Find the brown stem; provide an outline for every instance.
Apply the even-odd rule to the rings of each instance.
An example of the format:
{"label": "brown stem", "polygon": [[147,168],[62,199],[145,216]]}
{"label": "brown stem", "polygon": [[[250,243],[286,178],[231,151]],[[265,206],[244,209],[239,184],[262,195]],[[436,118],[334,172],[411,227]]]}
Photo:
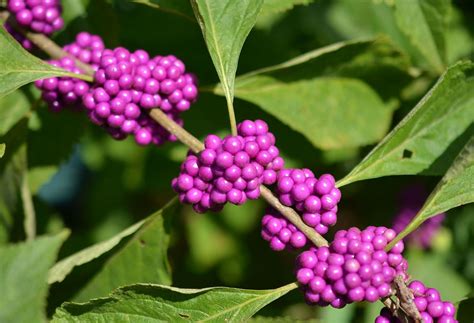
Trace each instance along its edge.
{"label": "brown stem", "polygon": [[[273,207],[277,210],[301,231],[318,247],[328,245],[328,241],[311,228],[304,223],[296,212],[291,208],[282,205],[269,189],[262,185],[260,188],[262,197]],[[191,149],[195,153],[202,151],[205,147],[200,141],[171,119],[159,109],[153,109],[149,114],[154,120],[171,133],[175,135],[180,141]],[[8,22],[31,41],[39,48],[53,58],[57,59],[69,55],[51,40],[42,34],[38,34],[27,31],[19,27],[11,18]],[[76,65],[88,75],[93,75],[94,71],[91,66],[87,65],[76,59]],[[382,301],[386,307],[392,310],[398,305],[391,298],[387,298]],[[413,322],[415,318],[411,318],[408,314],[402,311],[397,311],[395,315],[403,316],[406,322]],[[0,19],[7,21],[9,14],[5,11],[0,11]]]}

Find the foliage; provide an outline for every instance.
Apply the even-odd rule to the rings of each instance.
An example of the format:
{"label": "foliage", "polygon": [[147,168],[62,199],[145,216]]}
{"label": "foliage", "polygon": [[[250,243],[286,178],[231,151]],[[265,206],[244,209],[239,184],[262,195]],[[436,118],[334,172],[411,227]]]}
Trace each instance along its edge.
{"label": "foliage", "polygon": [[[78,32],[85,30],[102,35],[108,47],[144,48],[154,55],[176,54],[200,80],[200,99],[184,117],[186,130],[201,138],[210,133],[229,134],[228,111],[235,111],[237,120],[261,118],[268,122],[288,167],[310,167],[318,176],[326,171],[335,174],[343,195],[337,228],[371,225],[389,225],[397,208],[396,194],[409,183],[420,182],[433,190],[417,217],[398,238],[414,230],[430,217],[447,210],[448,219],[431,251],[409,250],[410,274],[440,289],[444,297],[460,303],[459,320],[469,316],[472,299],[467,296],[474,283],[474,268],[469,256],[474,245],[474,226],[472,205],[474,193],[473,154],[474,105],[473,25],[472,3],[443,0],[384,1],[362,0],[257,0],[234,1],[212,0],[63,0],[66,28],[53,38],[60,44],[69,43]],[[176,202],[170,184],[188,150],[179,142],[161,147],[140,148],[132,140],[114,141],[80,113],[68,111],[55,114],[48,111],[32,81],[53,76],[68,76],[72,74],[43,62],[48,58],[39,51],[29,54],[1,27],[0,32],[0,322],[39,322],[51,318],[55,322],[186,320],[229,321],[247,320],[280,322],[304,320],[372,322],[381,305],[351,306],[341,311],[307,307],[299,293],[289,293],[297,287],[294,283],[275,288],[293,280],[294,255],[273,254],[259,235],[259,223],[265,207],[263,201],[251,201],[242,207],[228,206],[220,213],[199,216]],[[67,240],[63,228],[70,228],[71,236]]]}

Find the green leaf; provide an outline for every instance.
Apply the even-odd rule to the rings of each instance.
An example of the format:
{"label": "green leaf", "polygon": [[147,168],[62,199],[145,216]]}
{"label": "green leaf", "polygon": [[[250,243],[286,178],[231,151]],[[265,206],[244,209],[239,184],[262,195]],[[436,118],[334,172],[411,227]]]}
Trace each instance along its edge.
{"label": "green leaf", "polygon": [[193,21],[195,21],[192,8],[188,0],[132,0],[133,2],[142,4],[150,6],[150,7],[181,16]]}
{"label": "green leaf", "polygon": [[449,68],[433,87],[410,113],[344,178],[338,182],[338,187],[354,182],[366,179],[375,178],[392,175],[410,175],[422,173],[427,174],[438,174],[439,170],[434,167],[439,162],[443,162],[450,157],[443,155],[447,152],[451,153],[450,147],[460,135],[467,131],[468,136],[474,119],[474,110],[472,106],[474,102],[474,65],[470,62],[461,62]]}
{"label": "green leaf", "polygon": [[[380,83],[384,82],[389,85],[379,92],[384,100],[389,101],[394,98],[408,79],[406,72],[408,67],[407,60],[385,39],[338,43],[309,52],[286,62],[249,73],[237,78],[235,92],[236,97],[249,101],[257,105],[303,135],[315,146],[322,149],[330,149],[354,147],[376,142],[388,131],[394,105],[385,104],[373,89],[379,90]],[[217,94],[222,94],[218,87],[214,89]],[[386,76],[385,80],[380,79],[381,75]]]}
{"label": "green leaf", "polygon": [[147,218],[140,228],[126,244],[121,249],[116,251],[106,262],[102,268],[84,288],[79,293],[74,300],[79,301],[84,301],[94,298],[108,295],[113,290],[121,286],[137,283],[154,283],[167,285],[171,284],[171,278],[170,267],[167,258],[167,251],[170,238],[170,227],[169,223],[176,214],[176,198],[164,208]]}
{"label": "green leaf", "polygon": [[0,158],[1,158],[3,157],[5,153],[6,145],[4,144],[0,144]]}
{"label": "green leaf", "polygon": [[46,316],[44,311],[48,289],[48,285],[46,280],[49,267],[54,263],[59,249],[69,233],[63,232],[55,236],[45,236],[32,241],[4,246],[0,248],[0,286],[2,286],[2,291],[0,294],[0,322],[7,322],[28,323],[31,322],[46,322]]}
{"label": "green leaf", "polygon": [[400,29],[407,37],[414,46],[420,51],[435,70],[439,73],[443,72],[446,61],[446,54],[445,35],[448,28],[448,19],[450,11],[450,0],[413,0],[409,1],[403,0],[395,0],[395,18]]}
{"label": "green leaf", "polygon": [[36,80],[56,76],[65,76],[79,78],[87,81],[91,80],[89,76],[71,73],[65,70],[54,67],[46,63],[30,54],[24,49],[21,46],[3,27],[0,27],[0,98],[20,87]]}
{"label": "green leaf", "polygon": [[229,110],[234,109],[231,107],[234,97],[234,85],[239,56],[245,40],[256,22],[259,13],[263,4],[263,0],[245,0],[233,1],[211,0],[191,0],[193,5],[194,12],[200,26],[211,57],[220,79],[227,102]]}
{"label": "green leaf", "polygon": [[315,0],[265,0],[261,11],[261,15],[284,12],[284,11],[291,10],[294,6],[301,5],[307,5],[314,1]]}
{"label": "green leaf", "polygon": [[276,289],[268,290],[249,290],[221,287],[201,289],[184,289],[148,284],[140,284],[120,288],[114,291],[109,297],[90,301],[84,304],[66,303],[55,312],[52,322],[56,323],[63,322],[79,322],[84,323],[101,321],[114,322],[122,322],[129,321],[138,323],[143,322],[166,321],[170,322],[191,321],[224,322],[242,322],[248,319],[263,307],[297,287],[296,282]]}
{"label": "green leaf", "polygon": [[469,141],[450,167],[445,175],[438,184],[416,216],[396,238],[390,245],[392,245],[419,227],[423,222],[432,217],[451,209],[462,205],[474,202],[474,135]]}
{"label": "green leaf", "polygon": [[0,136],[4,135],[18,122],[23,118],[24,118],[29,110],[31,105],[26,96],[22,91],[16,91],[6,96],[0,98]]}
{"label": "green leaf", "polygon": [[107,253],[115,247],[125,238],[133,234],[142,227],[145,221],[143,220],[133,225],[107,240],[96,244],[82,250],[56,263],[50,270],[48,274],[48,283],[50,284],[63,281],[68,274],[73,271],[74,267],[83,265]]}

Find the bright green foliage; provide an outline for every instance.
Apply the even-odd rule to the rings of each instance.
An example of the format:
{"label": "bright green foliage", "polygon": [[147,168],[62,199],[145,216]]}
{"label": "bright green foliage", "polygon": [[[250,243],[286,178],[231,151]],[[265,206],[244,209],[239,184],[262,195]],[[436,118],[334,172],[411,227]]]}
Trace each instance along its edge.
{"label": "bright green foliage", "polygon": [[[338,43],[309,52],[283,63],[252,72],[237,78],[235,95],[257,105],[303,135],[315,146],[322,149],[344,148],[364,145],[376,142],[387,132],[393,109],[383,102],[380,97],[369,85],[377,86],[378,73],[383,73],[385,77],[398,83],[399,91],[407,78],[405,70],[408,65],[405,58],[385,39],[381,40]],[[387,86],[380,94],[386,99],[392,97],[397,90],[396,87]]]}
{"label": "bright green foliage", "polygon": [[0,247],[0,284],[1,288],[0,299],[0,322],[7,322],[24,323],[37,322],[46,322],[45,307],[45,299],[48,291],[47,276],[48,270],[55,260],[59,249],[61,245],[67,237],[67,231],[55,236],[45,236],[32,241]]}
{"label": "bright green foliage", "polygon": [[468,61],[451,66],[447,71],[411,112],[366,156],[363,161],[352,170],[346,177],[339,181],[338,185],[342,186],[357,181],[391,175],[404,175],[424,173],[434,173],[431,167],[435,168],[437,160],[449,148],[450,144],[470,126],[474,119],[474,110],[472,106],[474,102],[474,65]]}
{"label": "bright green foliage", "polygon": [[127,286],[116,290],[107,298],[96,299],[84,304],[67,303],[58,309],[53,319],[52,323],[67,322],[96,322],[100,320],[111,322],[132,321],[137,323],[144,322],[164,321],[175,322],[186,321],[225,322],[241,322],[247,320],[261,308],[267,304],[296,288],[298,286],[294,283],[272,290],[249,290],[219,287],[203,289],[182,289],[157,285],[145,284]]}
{"label": "bright green foliage", "polygon": [[234,84],[236,71],[241,50],[245,40],[253,27],[263,4],[263,0],[219,1],[221,0],[192,0],[194,10],[197,19],[202,30],[205,41],[222,85],[224,93],[228,101],[228,105],[232,103],[234,96]]}
{"label": "bright green foliage", "polygon": [[39,79],[55,76],[66,76],[82,78],[88,81],[89,77],[82,76],[56,68],[50,65],[30,54],[25,50],[2,28],[0,28],[0,98],[8,94],[18,88],[24,85]]}

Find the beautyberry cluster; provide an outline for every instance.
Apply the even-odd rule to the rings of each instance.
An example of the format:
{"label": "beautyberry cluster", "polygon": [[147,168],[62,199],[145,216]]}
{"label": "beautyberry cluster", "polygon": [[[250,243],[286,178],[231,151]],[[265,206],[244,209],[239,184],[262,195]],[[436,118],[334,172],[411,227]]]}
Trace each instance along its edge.
{"label": "beautyberry cluster", "polygon": [[261,235],[263,239],[269,242],[272,250],[277,251],[281,251],[287,249],[299,249],[304,247],[307,243],[307,237],[285,218],[277,211],[269,206],[262,219],[262,226]]}
{"label": "beautyberry cluster", "polygon": [[[419,185],[413,185],[406,188],[401,194],[399,203],[400,207],[398,214],[395,217],[393,223],[393,229],[398,233],[402,231],[411,221],[416,215],[423,205],[424,202],[428,195],[425,189]],[[439,230],[445,217],[444,213],[440,214],[430,218],[423,223],[419,228],[408,235],[405,239],[405,241],[424,249],[427,249],[431,247],[433,239]]]}
{"label": "beautyberry cluster", "polygon": [[[58,112],[69,106],[77,109],[81,107],[82,96],[88,92],[90,87],[88,83],[77,78],[65,77],[52,77],[54,78],[43,79],[35,82],[36,87],[42,91],[42,98],[48,105],[51,111]],[[78,68],[77,68],[74,60],[70,57],[64,57],[59,60],[50,60],[48,63],[56,67],[62,68],[76,74],[80,74],[83,72]]]}
{"label": "beautyberry cluster", "polygon": [[276,182],[277,172],[284,167],[284,163],[275,144],[275,137],[269,130],[267,124],[261,120],[252,121],[247,120],[238,124],[238,136],[228,136],[222,139],[215,135],[208,135],[205,140],[205,149],[198,154],[190,153],[181,166],[181,174],[172,181],[172,186],[179,195],[181,202],[193,205],[194,210],[200,214],[208,210],[218,211],[228,202],[238,205],[244,204],[247,199],[258,199],[260,195],[260,184],[270,185]]}
{"label": "beautyberry cluster", "polygon": [[[55,77],[46,79],[35,81],[35,86],[42,91],[42,98],[45,100],[52,111],[58,112],[67,107],[71,107],[77,109],[82,108],[82,96],[86,94],[90,88],[90,84],[77,78],[63,77]],[[75,42],[64,46],[64,50],[70,54],[70,57],[65,57],[58,60],[51,60],[47,62],[52,65],[69,71],[78,74],[84,73],[76,65],[74,58],[79,60],[86,64],[90,64],[95,69],[97,69],[103,52],[105,48],[103,41],[99,36],[90,34],[86,32],[81,32],[76,37]]]}
{"label": "beautyberry cluster", "polygon": [[[7,0],[7,8],[20,26],[34,32],[49,35],[59,30],[64,26],[64,22],[61,16],[62,8],[59,0]],[[32,46],[31,42],[25,40],[25,38],[18,33],[11,33],[25,48],[30,50]],[[10,33],[13,29],[7,24],[7,29]]]}
{"label": "beautyberry cluster", "polygon": [[95,85],[83,98],[83,103],[92,122],[105,128],[113,138],[120,140],[125,138],[129,135],[134,135],[136,143],[144,146],[150,144],[161,145],[168,141],[176,141],[176,137],[159,125],[148,115],[148,111],[155,108],[159,108],[180,125],[184,124],[180,118],[181,112],[188,110],[197,97],[198,93],[195,76],[185,72],[185,64],[173,55],[150,58],[148,53],[143,50],[138,50],[132,53],[126,49],[120,47],[113,50],[104,49],[100,62],[99,67],[95,74]]}
{"label": "beautyberry cluster", "polygon": [[407,261],[401,255],[404,248],[403,242],[398,242],[389,252],[383,251],[387,244],[395,238],[396,234],[392,229],[371,226],[361,231],[355,227],[348,230],[341,230],[336,233],[335,238],[329,247],[312,248],[300,254],[297,259],[296,272],[297,280],[301,285],[308,303],[323,306],[331,305],[336,308],[341,308],[350,303],[363,301],[374,302],[391,294],[391,283],[398,274],[406,278]]}
{"label": "beautyberry cluster", "polygon": [[[423,323],[453,323],[458,322],[455,318],[456,308],[451,302],[442,301],[439,291],[434,288],[427,288],[422,282],[415,280],[410,283],[408,287],[413,293],[414,297],[414,303],[420,313]],[[402,321],[395,317],[387,307],[381,310],[380,315],[376,318],[375,323],[401,323]]]}

